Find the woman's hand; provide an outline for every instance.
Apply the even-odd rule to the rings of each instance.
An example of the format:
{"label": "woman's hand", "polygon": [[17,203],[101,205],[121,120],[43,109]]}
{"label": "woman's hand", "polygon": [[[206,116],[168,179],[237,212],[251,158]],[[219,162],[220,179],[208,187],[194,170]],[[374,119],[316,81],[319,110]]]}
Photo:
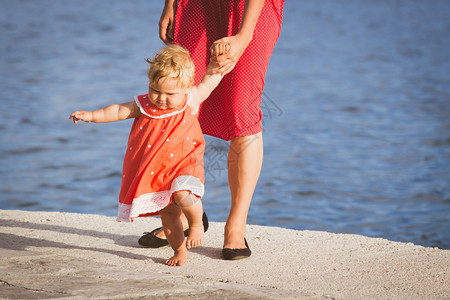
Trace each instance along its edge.
{"label": "woman's hand", "polygon": [[81,120],[87,122],[91,122],[93,118],[93,116],[92,112],[86,111],[74,111],[69,117],[69,119],[73,118],[73,123],[76,124],[77,124],[79,120]]}
{"label": "woman's hand", "polygon": [[[250,42],[251,38],[236,35],[234,36],[221,38],[213,43],[210,49],[211,53],[211,60],[217,67],[212,71],[214,74],[218,74],[225,75],[232,71],[238,61],[242,55],[246,48]],[[229,45],[227,53],[220,55],[216,56],[213,54],[217,53],[217,48],[225,44]]]}
{"label": "woman's hand", "polygon": [[165,44],[169,44],[173,41],[174,35],[174,25],[176,10],[176,2],[172,0],[172,1],[168,0],[170,1],[165,1],[165,4],[160,18],[159,25],[159,34],[160,38]]}

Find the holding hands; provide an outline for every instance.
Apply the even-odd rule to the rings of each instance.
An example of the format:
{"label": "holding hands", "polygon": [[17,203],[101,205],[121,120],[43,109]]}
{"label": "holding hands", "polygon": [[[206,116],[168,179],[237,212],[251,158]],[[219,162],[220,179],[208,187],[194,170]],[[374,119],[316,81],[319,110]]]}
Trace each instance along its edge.
{"label": "holding hands", "polygon": [[218,41],[214,42],[210,49],[211,56],[209,65],[208,66],[207,70],[207,74],[214,75],[212,74],[217,74],[226,75],[218,71],[221,67],[221,66],[217,60],[219,59],[223,59],[225,55],[226,55],[230,52],[230,48],[231,48],[229,43],[223,43]]}
{"label": "holding hands", "polygon": [[226,43],[220,43],[217,41],[210,47],[211,56],[215,57],[218,56],[223,55],[228,53],[230,49],[230,44]]}
{"label": "holding hands", "polygon": [[[215,65],[216,67],[213,73],[225,75],[231,72],[242,55],[244,51],[248,45],[250,41],[239,36],[235,35],[236,36],[225,37],[218,40],[214,42],[210,48],[211,54],[211,60]],[[218,55],[214,53],[221,53]]]}

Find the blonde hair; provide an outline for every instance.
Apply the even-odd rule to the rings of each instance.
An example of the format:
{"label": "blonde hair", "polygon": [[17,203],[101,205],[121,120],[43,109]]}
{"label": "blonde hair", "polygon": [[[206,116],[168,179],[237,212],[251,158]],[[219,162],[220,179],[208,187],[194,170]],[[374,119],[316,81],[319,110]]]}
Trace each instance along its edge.
{"label": "blonde hair", "polygon": [[188,88],[192,86],[194,82],[194,76],[195,66],[188,50],[178,45],[173,44],[164,47],[158,51],[152,59],[145,59],[150,65],[148,72],[148,77],[151,83],[156,83],[163,78],[174,78],[178,80],[178,85],[182,88]]}

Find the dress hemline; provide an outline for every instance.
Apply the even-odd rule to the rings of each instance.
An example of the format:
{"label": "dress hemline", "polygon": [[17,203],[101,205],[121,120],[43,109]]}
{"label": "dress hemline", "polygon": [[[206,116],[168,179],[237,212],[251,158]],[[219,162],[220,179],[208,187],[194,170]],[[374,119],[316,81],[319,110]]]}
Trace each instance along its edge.
{"label": "dress hemline", "polygon": [[189,191],[200,198],[204,195],[204,184],[197,177],[189,175],[183,175],[175,178],[171,186],[171,190],[160,191],[141,195],[133,200],[131,204],[119,203],[118,214],[116,220],[120,222],[132,222],[137,217],[154,216],[159,215],[159,211],[168,206],[171,202],[172,194],[179,191],[185,190]]}

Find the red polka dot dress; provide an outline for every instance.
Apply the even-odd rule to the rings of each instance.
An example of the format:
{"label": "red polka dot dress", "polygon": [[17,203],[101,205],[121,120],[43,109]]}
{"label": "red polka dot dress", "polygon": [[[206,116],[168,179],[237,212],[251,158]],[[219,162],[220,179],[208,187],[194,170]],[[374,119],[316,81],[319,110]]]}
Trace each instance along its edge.
{"label": "red polka dot dress", "polygon": [[[203,133],[226,140],[230,140],[236,137],[256,134],[262,130],[262,112],[260,107],[265,76],[271,54],[279,35],[281,27],[284,0],[266,0],[255,28],[252,40],[231,73],[227,74],[205,102],[200,107],[199,119]],[[206,1],[194,0],[180,0],[178,3],[175,23],[174,42],[181,45],[189,50],[194,61],[196,70],[195,74],[195,85],[201,80],[206,70],[210,55],[209,49],[213,42],[223,37],[235,35],[240,27],[245,0],[210,0]]]}
{"label": "red polka dot dress", "polygon": [[150,102],[148,95],[135,96],[136,103],[140,109],[142,115],[134,121],[130,133],[123,165],[122,183],[119,198],[118,221],[133,221],[134,217],[157,215],[159,211],[171,203],[173,193],[177,191],[186,190],[190,191],[198,197],[202,197],[204,192],[204,179],[203,156],[205,143],[197,117],[189,104],[189,96],[185,97],[183,103],[176,108],[163,110],[159,109]]}

